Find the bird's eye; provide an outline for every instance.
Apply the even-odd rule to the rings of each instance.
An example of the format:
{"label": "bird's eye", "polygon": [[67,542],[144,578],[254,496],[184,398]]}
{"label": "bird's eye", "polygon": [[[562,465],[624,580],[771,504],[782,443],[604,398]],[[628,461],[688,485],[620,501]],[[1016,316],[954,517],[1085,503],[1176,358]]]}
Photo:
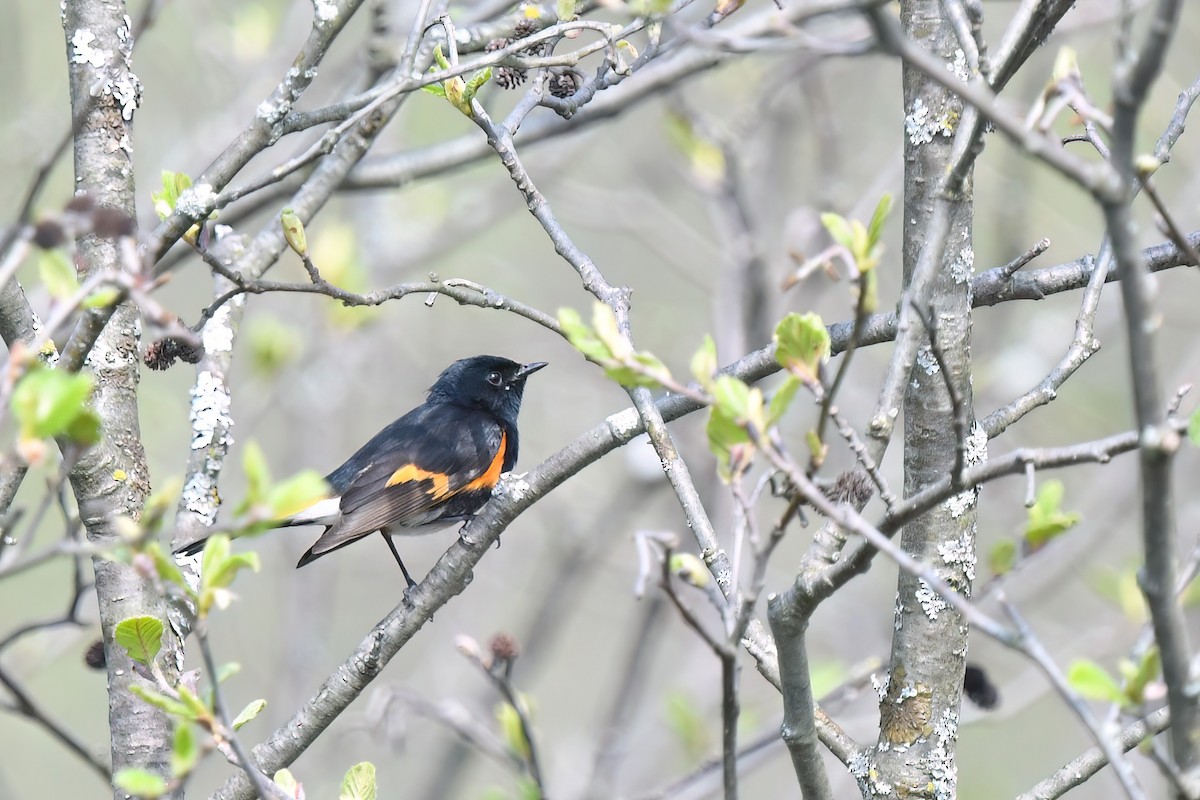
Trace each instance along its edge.
{"label": "bird's eye", "polygon": [[503,379],[500,373],[496,371],[491,371],[486,378],[487,382],[493,386],[498,387],[502,385]]}

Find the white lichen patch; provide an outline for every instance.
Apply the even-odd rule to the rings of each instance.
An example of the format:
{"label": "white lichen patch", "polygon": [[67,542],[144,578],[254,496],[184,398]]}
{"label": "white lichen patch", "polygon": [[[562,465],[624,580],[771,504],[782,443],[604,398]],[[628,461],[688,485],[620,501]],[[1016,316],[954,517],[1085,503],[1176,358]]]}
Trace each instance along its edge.
{"label": "white lichen patch", "polygon": [[327,23],[336,19],[338,15],[338,9],[335,3],[330,0],[314,0],[314,13],[316,21],[323,23]]}
{"label": "white lichen patch", "polygon": [[[71,61],[76,64],[87,64],[102,74],[99,80],[92,84],[91,93],[94,97],[109,96],[120,109],[122,118],[127,121],[131,120],[141,100],[143,88],[139,79],[129,68],[132,49],[132,36],[130,32],[128,16],[124,25],[118,27],[116,33],[123,56],[123,63],[114,63],[113,51],[94,45],[98,38],[92,31],[83,28],[76,30],[71,39],[72,50]],[[132,148],[126,135],[116,137],[111,150],[121,149],[131,153]]]}
{"label": "white lichen patch", "polygon": [[943,542],[938,545],[938,552],[945,564],[956,569],[969,581],[973,581],[976,576],[975,570],[977,558],[971,531],[966,531],[959,539],[948,542]]}
{"label": "white lichen patch", "polygon": [[963,246],[950,264],[950,275],[955,282],[960,284],[967,283],[973,275],[975,271],[974,267],[975,255],[972,247],[968,244]]}
{"label": "white lichen patch", "polygon": [[932,780],[934,800],[954,800],[957,796],[957,773],[953,754],[955,749],[954,744],[957,738],[958,718],[955,709],[945,708],[935,724],[934,729],[934,747],[930,750],[923,767]]}
{"label": "white lichen patch", "polygon": [[953,60],[946,63],[947,69],[959,80],[965,83],[970,79],[970,69],[968,65],[965,52],[960,48],[955,50]]}
{"label": "white lichen patch", "polygon": [[132,18],[127,14],[123,16],[123,24],[117,27],[116,34],[123,48],[132,49],[133,36],[132,35]]}
{"label": "white lichen patch", "polygon": [[967,466],[973,466],[987,461],[987,453],[988,437],[986,432],[977,421],[966,443],[965,462]]}
{"label": "white lichen patch", "polygon": [[884,673],[881,679],[877,673],[872,673],[870,677],[871,684],[877,695],[879,702],[883,702],[887,694],[890,683],[890,673]]}
{"label": "white lichen patch", "polygon": [[[985,462],[987,458],[987,448],[988,438],[985,430],[976,422],[972,432],[968,437],[965,444],[964,465],[968,467]],[[944,506],[952,518],[957,519],[974,506],[978,495],[978,487],[965,490],[945,501]]]}
{"label": "white lichen patch", "polygon": [[[108,81],[105,85],[106,92],[111,94],[121,108],[122,118],[127,121],[131,120],[139,105],[143,89],[142,84],[134,73],[126,71],[120,77]],[[127,152],[132,152],[130,147]]]}
{"label": "white lichen patch", "polygon": [[88,64],[97,69],[102,69],[107,66],[112,56],[112,52],[103,48],[94,47],[93,44],[97,39],[96,35],[89,30],[80,27],[73,35],[71,41],[73,52],[71,58],[72,63],[81,64]]}
{"label": "white lichen patch", "polygon": [[606,418],[606,422],[615,437],[622,440],[630,438],[637,433],[639,427],[639,418],[635,409],[627,409]]}
{"label": "white lichen patch", "polygon": [[941,370],[940,365],[930,346],[927,345],[920,348],[916,355],[916,365],[928,375],[932,376],[938,374]]}
{"label": "white lichen patch", "polygon": [[905,128],[911,144],[918,145],[929,143],[938,135],[949,138],[953,135],[955,115],[948,113],[939,116],[935,115],[933,110],[926,104],[922,98],[918,97],[913,102],[911,110],[905,118]]}
{"label": "white lichen patch", "polygon": [[216,519],[220,501],[214,478],[205,470],[196,470],[189,479],[182,491],[182,500],[185,509],[196,514],[206,527],[214,524]]}
{"label": "white lichen patch", "polygon": [[515,502],[523,500],[533,490],[526,478],[527,473],[514,473],[510,472],[501,476],[500,480],[493,491],[494,495],[504,496]]}
{"label": "white lichen patch", "polygon": [[958,519],[975,505],[977,494],[974,489],[969,489],[951,497],[946,500],[944,506],[952,518]]}
{"label": "white lichen patch", "polygon": [[882,797],[892,795],[893,787],[889,784],[880,780],[878,770],[869,751],[861,750],[848,760],[847,767],[858,783],[863,797]]}
{"label": "white lichen patch", "polygon": [[233,347],[233,331],[229,321],[233,306],[244,304],[244,294],[234,298],[217,310],[205,324],[201,332],[202,344],[206,353],[230,352]]}
{"label": "white lichen patch", "polygon": [[916,598],[927,618],[932,621],[936,621],[940,613],[949,608],[946,600],[933,590],[923,578],[918,580],[920,585],[915,594]]}
{"label": "white lichen patch", "polygon": [[216,193],[212,185],[207,183],[197,183],[183,192],[178,199],[176,205],[176,211],[192,219],[197,220],[205,218],[214,210],[216,202]]}
{"label": "white lichen patch", "polygon": [[256,116],[271,125],[275,125],[279,122],[286,116],[290,109],[290,103],[284,102],[274,102],[269,99],[259,104],[256,110]]}
{"label": "white lichen patch", "polygon": [[207,370],[199,373],[195,384],[190,393],[192,398],[190,414],[191,427],[193,432],[191,446],[193,450],[202,449],[214,444],[219,444],[227,447],[233,441],[229,432],[233,425],[233,421],[230,411],[230,396],[227,386],[213,373]]}

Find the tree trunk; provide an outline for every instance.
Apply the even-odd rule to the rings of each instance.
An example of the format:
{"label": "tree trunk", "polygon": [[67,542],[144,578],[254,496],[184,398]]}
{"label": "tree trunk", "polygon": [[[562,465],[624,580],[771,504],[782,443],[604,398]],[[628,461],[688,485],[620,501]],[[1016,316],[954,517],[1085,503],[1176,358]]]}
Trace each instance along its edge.
{"label": "tree trunk", "polygon": [[[137,397],[139,377],[141,319],[135,306],[124,302],[109,314],[98,310],[86,311],[65,349],[62,368],[76,368],[85,353],[96,384],[92,403],[102,422],[102,440],[79,460],[69,475],[82,522],[93,545],[110,546],[120,541],[116,520],[120,515],[138,521],[149,491],[149,476],[139,428]],[[131,119],[142,89],[130,66],[132,39],[124,2],[77,0],[64,3],[63,13],[75,134],[74,158],[77,190],[86,192],[98,205],[135,217]],[[93,563],[107,663],[112,764],[114,772],[135,766],[167,777],[172,725],[167,716],[130,693],[129,685],[144,680],[137,676],[125,651],[112,641],[115,625],[126,617],[148,615],[165,621],[164,599],[128,565],[98,558]],[[84,275],[131,267],[122,256],[122,241],[88,235],[78,241],[78,267]],[[169,678],[177,674],[178,643],[167,628],[160,659]]]}
{"label": "tree trunk", "polygon": [[[918,352],[904,398],[904,467],[906,496],[912,495],[954,471],[961,447],[968,460],[987,443],[965,437],[974,430],[970,373],[971,306],[968,286],[972,268],[972,188],[969,176],[954,197],[944,197],[943,183],[951,157],[953,135],[962,117],[962,102],[915,69],[905,64],[903,82],[906,121],[903,229],[904,278],[907,287],[923,247],[940,248],[939,270],[926,297],[916,299],[919,315],[932,323],[937,354],[926,341]],[[881,703],[881,728],[876,750],[877,779],[865,794],[945,799],[956,797],[956,743],[968,630],[964,621],[920,579],[901,569],[888,686]],[[931,565],[953,586],[968,596],[974,575],[976,510],[974,492],[964,492],[904,527],[901,547],[917,561]],[[955,69],[966,70],[964,55],[940,0],[906,0],[900,8],[905,34]],[[929,231],[938,203],[945,203],[949,228],[943,240]]]}

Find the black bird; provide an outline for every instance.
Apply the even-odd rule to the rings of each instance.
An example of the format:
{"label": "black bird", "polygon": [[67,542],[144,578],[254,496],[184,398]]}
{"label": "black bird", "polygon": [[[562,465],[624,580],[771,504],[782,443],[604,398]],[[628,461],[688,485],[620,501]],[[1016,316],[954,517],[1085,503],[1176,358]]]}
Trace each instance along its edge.
{"label": "black bird", "polygon": [[[325,524],[326,529],[299,561],[297,568],[376,531],[381,531],[409,586],[415,585],[390,537],[423,534],[470,518],[489,500],[500,475],[513,469],[518,453],[517,420],[528,375],[546,366],[546,362],[522,364],[498,356],[477,356],[456,361],[443,371],[429,391],[426,401],[383,429],[325,479],[333,493],[290,517],[272,523],[276,527]],[[203,549],[205,538],[176,550],[189,555]]]}

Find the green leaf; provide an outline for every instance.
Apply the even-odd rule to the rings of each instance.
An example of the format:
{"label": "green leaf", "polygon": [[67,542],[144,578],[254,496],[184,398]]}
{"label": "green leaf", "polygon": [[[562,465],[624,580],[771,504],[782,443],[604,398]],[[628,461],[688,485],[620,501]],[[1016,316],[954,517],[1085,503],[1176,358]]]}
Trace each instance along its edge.
{"label": "green leaf", "polygon": [[517,787],[517,800],[544,800],[545,796],[544,792],[538,787],[537,783],[527,776],[519,776],[516,781]]}
{"label": "green leaf", "polygon": [[89,398],[93,387],[93,380],[88,374],[72,374],[51,369],[35,363],[16,385],[12,397],[12,411],[20,426],[22,435],[27,438],[42,439],[64,434],[86,410],[85,405]]}
{"label": "green leaf", "polygon": [[576,19],[576,0],[556,0],[555,8],[557,17],[560,22],[567,22]]}
{"label": "green leaf", "polygon": [[212,714],[208,706],[190,689],[185,685],[181,683],[175,687],[181,701],[192,715],[194,719],[211,722],[212,718]]}
{"label": "green leaf", "polygon": [[613,358],[612,352],[599,338],[591,328],[583,322],[578,312],[570,308],[560,308],[557,315],[560,326],[568,341],[587,358],[597,363],[603,364]]}
{"label": "green leaf", "polygon": [[607,304],[597,301],[593,305],[592,324],[596,335],[603,343],[615,359],[623,360],[634,355],[634,348],[626,336],[620,331],[618,322],[614,311]]}
{"label": "green leaf", "polygon": [[608,376],[625,387],[640,386],[645,386],[653,388],[661,386],[665,382],[671,380],[671,373],[664,363],[652,354],[644,351],[632,354],[628,359],[638,366],[615,366],[607,367],[605,371]]}
{"label": "green leaf", "polygon": [[868,235],[866,227],[858,220],[856,219],[851,221],[852,243],[851,252],[853,253],[856,263],[861,266],[868,260]]}
{"label": "green leaf", "polygon": [[176,722],[172,752],[170,760],[172,776],[176,778],[182,777],[190,773],[197,763],[200,757],[200,752],[194,733],[190,724],[185,722]]}
{"label": "green leaf", "polygon": [[699,557],[691,553],[680,552],[672,554],[668,565],[671,573],[677,576],[686,583],[697,588],[704,588],[711,582],[711,573]]}
{"label": "green leaf", "polygon": [[118,623],[114,632],[115,642],[124,648],[132,660],[145,665],[150,665],[161,649],[164,627],[161,620],[150,616],[138,616],[125,619]]}
{"label": "green leaf", "polygon": [[101,421],[99,415],[90,409],[84,408],[69,424],[63,434],[67,438],[76,443],[85,446],[95,445],[101,439]]}
{"label": "green leaf", "polygon": [[864,313],[874,313],[878,307],[878,282],[877,271],[873,269],[868,269],[862,272],[862,283],[858,290],[862,292],[863,296],[861,306]]}
{"label": "green leaf", "polygon": [[715,342],[711,335],[706,335],[702,344],[693,356],[690,363],[691,373],[706,390],[710,388],[713,382],[715,374],[718,368],[718,360]]}
{"label": "green leaf", "polygon": [[174,511],[183,485],[182,479],[177,476],[172,476],[148,497],[144,506],[141,520],[143,527],[155,527],[169,514]]}
{"label": "green leaf", "polygon": [[246,705],[231,723],[234,730],[238,730],[243,726],[258,716],[267,704],[266,699],[257,699]]}
{"label": "green leaf", "polygon": [[260,567],[258,555],[254,552],[230,554],[230,537],[226,534],[215,534],[208,539],[202,556],[201,573],[197,613],[202,617],[206,616],[214,605],[220,608],[226,608],[233,596],[227,589],[241,569],[248,568],[256,572]]}
{"label": "green leaf", "polygon": [[1180,595],[1180,603],[1185,607],[1192,607],[1200,603],[1200,578],[1194,578],[1185,588]]}
{"label": "green leaf", "polygon": [[154,706],[172,716],[182,720],[193,720],[197,718],[194,712],[183,702],[142,685],[133,684],[129,686],[129,691],[149,704]]}
{"label": "green leaf", "polygon": [[440,70],[447,70],[451,68],[451,64],[450,63],[443,53],[441,45],[440,43],[435,46],[433,54],[434,59],[437,66]]}
{"label": "green leaf", "polygon": [[646,375],[631,367],[625,366],[614,366],[604,368],[607,377],[624,387],[643,387],[654,388],[661,385],[660,381]]}
{"label": "green leaf", "polygon": [[239,571],[247,568],[256,573],[260,570],[260,561],[257,553],[253,552],[230,554],[214,571],[204,573],[202,578],[204,587],[208,589],[222,589],[230,586]]}
{"label": "green leaf", "polygon": [[176,563],[163,549],[157,541],[150,541],[144,550],[153,560],[159,578],[165,583],[173,585],[190,592],[188,585],[182,573]]}
{"label": "green leaf", "polygon": [[815,430],[809,430],[805,436],[805,440],[812,457],[814,463],[818,468],[823,464],[828,452],[828,445],[822,442]]}
{"label": "green leaf", "polygon": [[120,290],[113,288],[100,288],[88,295],[81,304],[83,308],[106,308],[113,305],[120,300],[122,294]]}
{"label": "green leaf", "polygon": [[[509,703],[505,702],[497,705],[495,711],[496,718],[500,725],[501,735],[510,751],[527,760],[530,753],[530,748],[521,725],[520,718],[515,707]],[[522,701],[518,695],[518,702]]]}
{"label": "green leaf", "polygon": [[713,406],[710,411],[709,419],[706,428],[709,448],[718,462],[718,474],[725,483],[729,482],[732,476],[733,456],[736,448],[740,454],[748,447],[751,454],[753,449],[748,432],[739,422],[717,406]]}
{"label": "green leaf", "polygon": [[694,761],[707,755],[710,745],[709,737],[707,733],[707,721],[694,704],[683,692],[675,691],[669,694],[666,700],[666,713],[668,724],[675,736],[682,746],[688,759]]}
{"label": "green leaf", "polygon": [[767,427],[774,427],[787,411],[802,383],[795,375],[788,374],[783,382],[777,389],[771,399],[767,412]]}
{"label": "green leaf", "polygon": [[474,98],[477,93],[491,78],[493,73],[490,66],[475,72],[466,84],[465,95],[465,99],[469,101]]}
{"label": "green leaf", "polygon": [[1077,692],[1086,698],[1116,703],[1122,703],[1123,694],[1116,680],[1101,666],[1093,661],[1086,659],[1078,659],[1071,665],[1067,677],[1069,685]]}
{"label": "green leaf", "polygon": [[[350,292],[361,294],[368,293],[373,287],[373,280],[363,259],[356,229],[345,222],[326,222],[321,227],[321,235],[310,244],[311,259],[320,266],[322,276],[328,281]],[[325,304],[326,315],[334,326],[343,330],[355,330],[379,318],[383,310],[378,306],[338,304]],[[292,331],[298,348],[303,338],[299,331]]]}
{"label": "green leaf", "polygon": [[853,251],[853,232],[850,224],[843,216],[830,212],[820,214],[820,221],[835,242],[849,250]]}
{"label": "green leaf", "polygon": [[247,481],[245,505],[249,507],[263,503],[271,482],[270,473],[265,456],[260,446],[253,440],[249,440],[243,450],[243,467]]}
{"label": "green leaf", "polygon": [[777,325],[774,336],[777,349],[776,356],[778,363],[806,383],[814,383],[818,380],[820,366],[830,357],[831,347],[829,334],[819,315],[810,312],[803,315],[791,313]]}
{"label": "green leaf", "polygon": [[989,552],[989,565],[993,574],[997,576],[1007,574],[1015,567],[1018,556],[1017,542],[1010,538],[1004,538],[994,543]]}
{"label": "green leaf", "polygon": [[162,777],[138,768],[122,768],[113,775],[113,783],[115,787],[129,795],[140,798],[158,798],[167,792],[168,785],[166,780]]}
{"label": "green leaf", "polygon": [[371,762],[360,762],[352,767],[345,775],[341,787],[339,800],[376,800],[376,768]]}
{"label": "green leaf", "polygon": [[286,796],[295,800],[304,800],[305,796],[302,784],[298,782],[289,769],[281,769],[274,774],[273,778],[273,782],[282,789]]}
{"label": "green leaf", "polygon": [[38,252],[38,266],[40,279],[52,297],[61,300],[68,298],[75,294],[80,286],[75,268],[68,260],[64,252],[58,249],[45,249]]}
{"label": "green leaf", "polygon": [[813,697],[819,700],[846,682],[849,672],[843,664],[835,661],[829,662],[818,662],[810,668],[810,683]]}
{"label": "green leaf", "polygon": [[1161,656],[1157,646],[1152,646],[1143,656],[1141,662],[1135,667],[1131,664],[1127,665],[1133,670],[1128,677],[1124,694],[1129,705],[1141,705],[1145,700],[1145,691],[1147,686],[1158,678],[1161,671]]}
{"label": "green leaf", "polygon": [[739,422],[748,420],[750,412],[750,387],[739,378],[729,375],[719,375],[713,383],[712,390],[715,407],[721,410],[729,419]]}
{"label": "green leaf", "polygon": [[320,473],[312,470],[305,470],[271,487],[265,498],[265,503],[276,518],[287,517],[330,495],[330,488]]}
{"label": "green leaf", "polygon": [[1121,570],[1107,569],[1094,574],[1090,581],[1097,592],[1116,605],[1129,620],[1138,623],[1144,622],[1147,618],[1145,599],[1137,580],[1137,568],[1132,566]]}
{"label": "green leaf", "polygon": [[228,534],[218,533],[209,537],[206,542],[202,554],[201,572],[202,576],[202,586],[207,584],[207,577],[217,572],[229,557],[231,540]]}
{"label": "green leaf", "polygon": [[176,173],[164,169],[161,174],[161,180],[162,190],[152,193],[152,200],[156,213],[163,220],[173,212],[181,194],[192,186],[192,181],[186,173]]}
{"label": "green leaf", "polygon": [[1200,446],[1200,406],[1192,414],[1189,420],[1188,431],[1189,438],[1194,445]]}
{"label": "green leaf", "polygon": [[423,91],[445,99],[447,96],[446,91],[442,84],[437,82],[421,87]]}
{"label": "green leaf", "polygon": [[1062,511],[1061,506],[1065,490],[1061,481],[1051,480],[1044,482],[1039,488],[1035,504],[1028,511],[1024,534],[1025,539],[1031,552],[1035,552],[1050,541],[1076,525],[1081,519],[1081,515],[1075,512],[1067,513]]}
{"label": "green leaf", "polygon": [[875,209],[869,224],[868,233],[869,247],[874,248],[881,240],[883,228],[893,204],[893,196],[889,193],[885,193],[881,198]]}
{"label": "green leaf", "polygon": [[767,426],[766,417],[765,400],[761,388],[751,386],[748,397],[747,416],[745,422],[749,425],[752,436],[762,435],[765,431]]}

